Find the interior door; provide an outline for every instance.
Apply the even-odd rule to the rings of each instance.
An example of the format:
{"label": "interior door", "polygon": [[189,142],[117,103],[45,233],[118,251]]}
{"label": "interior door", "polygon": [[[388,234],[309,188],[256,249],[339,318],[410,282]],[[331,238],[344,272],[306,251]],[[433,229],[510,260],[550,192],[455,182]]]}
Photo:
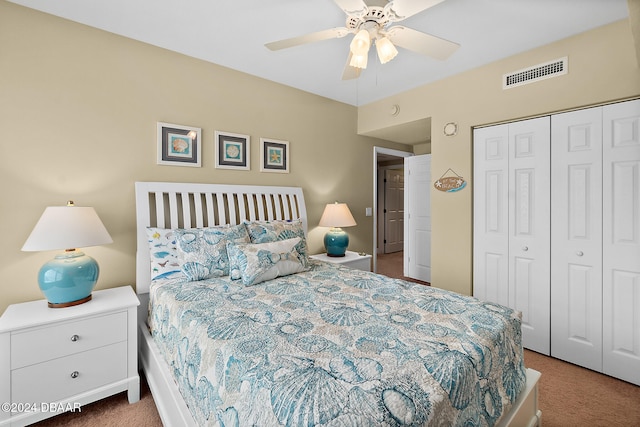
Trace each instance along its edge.
{"label": "interior door", "polygon": [[608,105],[603,108],[603,291],[603,372],[640,385],[640,100]]}
{"label": "interior door", "polygon": [[550,199],[550,121],[549,116],[507,124],[475,129],[474,136],[474,295],[478,298],[508,306],[522,312],[523,345],[527,348],[548,355],[550,351]]}
{"label": "interior door", "polygon": [[510,214],[509,229],[509,298],[511,307],[522,312],[522,321],[523,343],[529,349],[548,355],[550,354],[550,203],[550,117],[543,117],[509,124],[509,210]]}
{"label": "interior door", "polygon": [[597,371],[602,371],[602,108],[591,108],[552,116],[552,177],[551,200],[552,205],[551,230],[552,253],[551,274],[551,355]]}
{"label": "interior door", "polygon": [[473,295],[481,300],[494,302],[506,306],[510,306],[508,281],[509,261],[509,198],[508,194],[509,164],[509,124],[474,129],[474,192]]}
{"label": "interior door", "polygon": [[427,282],[431,282],[431,204],[430,199],[431,183],[431,154],[404,158],[405,166],[405,216],[404,275],[416,279]]}
{"label": "interior door", "polygon": [[387,169],[385,172],[385,186],[384,209],[385,230],[384,235],[384,253],[391,253],[403,250],[404,240],[404,171],[401,169]]}

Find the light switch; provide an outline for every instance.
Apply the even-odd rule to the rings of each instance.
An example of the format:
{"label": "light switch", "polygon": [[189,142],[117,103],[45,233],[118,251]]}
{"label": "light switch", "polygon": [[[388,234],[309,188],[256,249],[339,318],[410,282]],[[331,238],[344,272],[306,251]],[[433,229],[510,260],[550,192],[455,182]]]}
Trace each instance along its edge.
{"label": "light switch", "polygon": [[365,207],[365,215],[369,217],[370,216],[372,216],[372,209],[371,207],[367,207],[366,209]]}

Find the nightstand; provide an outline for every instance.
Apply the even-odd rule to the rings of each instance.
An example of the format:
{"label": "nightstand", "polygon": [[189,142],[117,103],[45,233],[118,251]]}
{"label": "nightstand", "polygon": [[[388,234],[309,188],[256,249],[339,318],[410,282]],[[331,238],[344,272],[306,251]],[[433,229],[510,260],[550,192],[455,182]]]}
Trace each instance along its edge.
{"label": "nightstand", "polygon": [[93,300],[80,305],[64,308],[48,308],[46,300],[33,301],[9,306],[0,319],[0,418],[0,425],[22,426],[68,411],[81,411],[80,406],[126,390],[130,403],[138,402],[140,394],[137,353],[137,308],[139,302],[131,287],[126,286],[92,292]]}
{"label": "nightstand", "polygon": [[355,269],[366,271],[371,271],[371,255],[365,254],[366,255],[361,255],[358,253],[347,250],[344,257],[329,257],[326,253],[322,254],[312,255],[309,257],[316,260],[339,264]]}

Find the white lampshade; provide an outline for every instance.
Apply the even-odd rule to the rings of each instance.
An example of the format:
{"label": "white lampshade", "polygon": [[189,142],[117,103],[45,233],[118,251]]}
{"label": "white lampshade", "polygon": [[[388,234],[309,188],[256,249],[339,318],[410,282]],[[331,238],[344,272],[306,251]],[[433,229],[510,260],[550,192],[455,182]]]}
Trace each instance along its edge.
{"label": "white lampshade", "polygon": [[70,206],[47,207],[22,248],[22,251],[40,251],[70,249],[113,243],[112,239],[95,211],[92,207],[76,207],[70,201]]}
{"label": "white lampshade", "polygon": [[394,58],[399,53],[391,41],[386,37],[381,37],[376,40],[376,48],[379,60],[380,60],[381,64],[385,64]]}
{"label": "white lampshade", "polygon": [[337,203],[327,204],[319,223],[319,226],[326,227],[348,227],[357,225],[355,220],[350,211],[346,203]]}
{"label": "white lampshade", "polygon": [[368,52],[361,55],[359,54],[352,54],[349,64],[352,68],[353,67],[361,69],[366,69],[368,61]]}
{"label": "white lampshade", "polygon": [[350,50],[354,55],[366,55],[369,50],[370,46],[370,34],[366,29],[362,29],[355,35],[350,44]]}

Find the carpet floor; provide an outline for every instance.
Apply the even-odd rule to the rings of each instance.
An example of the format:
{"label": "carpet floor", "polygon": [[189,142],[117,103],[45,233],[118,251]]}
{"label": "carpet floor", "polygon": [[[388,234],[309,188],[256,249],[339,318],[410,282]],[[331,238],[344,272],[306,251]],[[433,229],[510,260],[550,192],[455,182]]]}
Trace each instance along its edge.
{"label": "carpet floor", "polygon": [[[560,360],[525,350],[525,365],[542,373],[539,385],[539,407],[542,412],[542,424],[546,427],[612,427],[619,426],[629,427],[640,426],[640,387]],[[91,426],[118,427],[125,426],[148,427],[158,427],[162,424],[144,376],[141,375],[141,400],[133,405],[128,404],[126,391],[84,406],[80,412],[62,414],[35,424],[41,427],[78,427]],[[378,256],[378,272],[393,277],[402,277],[402,253],[391,256]]]}

